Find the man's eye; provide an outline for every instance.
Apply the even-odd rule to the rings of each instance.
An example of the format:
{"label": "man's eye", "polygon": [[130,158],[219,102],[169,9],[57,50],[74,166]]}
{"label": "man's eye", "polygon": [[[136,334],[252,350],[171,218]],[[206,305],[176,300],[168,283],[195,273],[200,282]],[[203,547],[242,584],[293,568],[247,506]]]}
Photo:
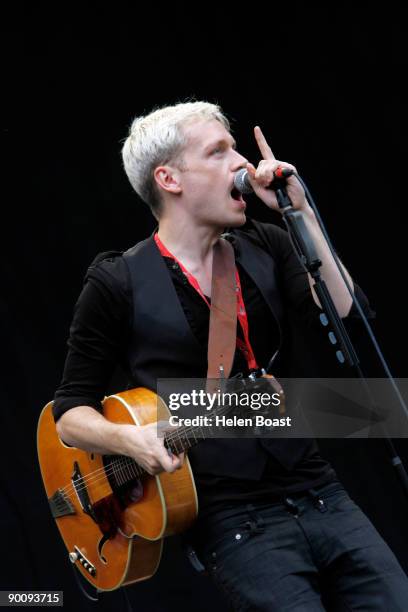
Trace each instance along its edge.
{"label": "man's eye", "polygon": [[223,150],[219,147],[218,147],[211,152],[213,153],[217,153],[222,151]]}

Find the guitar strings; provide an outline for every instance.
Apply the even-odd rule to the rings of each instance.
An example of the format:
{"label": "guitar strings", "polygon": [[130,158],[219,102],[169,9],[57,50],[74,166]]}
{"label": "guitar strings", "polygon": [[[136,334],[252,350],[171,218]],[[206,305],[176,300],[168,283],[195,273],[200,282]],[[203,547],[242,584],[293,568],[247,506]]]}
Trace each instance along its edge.
{"label": "guitar strings", "polygon": [[[94,485],[99,481],[104,481],[108,476],[112,476],[120,475],[125,476],[125,480],[121,485],[128,481],[122,470],[125,469],[136,469],[136,474],[130,474],[132,478],[148,474],[147,470],[138,464],[133,458],[122,455],[114,455],[115,459],[110,464],[107,468],[104,466],[78,479],[76,482],[81,484],[81,486],[76,486],[72,482],[59,490],[70,499],[72,494],[77,494],[90,484]],[[191,432],[194,438],[194,442],[198,442],[193,430],[200,430],[202,435],[201,440],[205,439],[202,428],[201,427],[185,426],[181,433],[179,430],[166,432],[164,440],[170,444],[174,442],[174,447],[177,453],[185,451],[183,444],[187,443],[187,448],[191,447],[191,439],[186,435]],[[231,406],[223,406],[218,408],[218,415],[230,410]],[[179,442],[181,446],[181,451],[177,447],[176,442]]]}
{"label": "guitar strings", "polygon": [[[205,439],[202,428],[201,427],[185,426],[182,432],[178,431],[171,431],[166,433],[165,438],[166,442],[173,443],[176,451],[181,453],[184,449],[183,444],[187,443],[187,448],[191,447],[191,438],[186,437],[188,433],[193,433],[194,442],[198,441],[193,431],[198,429],[201,433],[200,439]],[[93,484],[96,480],[103,479],[105,475],[110,475],[116,471],[116,467],[112,463],[108,468],[102,467],[90,473],[87,476],[79,478],[77,482],[81,482],[85,486],[91,483]],[[134,462],[142,472],[140,475],[144,473],[149,473],[141,466],[139,466],[133,458],[122,455],[115,455],[114,463],[119,466],[119,471],[123,465],[124,460]],[[70,491],[78,491],[82,490],[71,483],[59,490],[67,495]],[[181,450],[177,448],[176,442],[180,442]]]}
{"label": "guitar strings", "polygon": [[[121,475],[125,477],[123,484],[129,481],[126,474],[123,474],[123,469],[132,469],[136,470],[136,474],[130,474],[131,479],[142,475],[148,473],[143,467],[138,464],[133,458],[119,455],[114,455],[115,458],[108,468],[102,467],[90,473],[86,476],[78,479],[82,486],[76,487],[72,482],[61,489],[61,492],[70,498],[71,493],[78,493],[90,484],[95,484],[99,481],[105,480],[106,477],[112,475]],[[202,438],[200,439],[205,439],[202,428],[201,427],[185,426],[181,433],[179,430],[167,432],[165,436],[166,442],[174,442],[176,452],[180,452],[184,451],[183,443],[187,443],[187,448],[191,447],[191,439],[187,437],[187,433],[192,433],[194,438],[194,442],[197,442],[197,438],[195,437],[194,430],[201,430]],[[219,407],[218,413],[221,414],[225,411],[230,411],[230,406]],[[181,450],[177,449],[176,442],[180,442]]]}
{"label": "guitar strings", "polygon": [[96,485],[99,483],[105,482],[108,477],[112,475],[116,477],[118,485],[124,484],[137,477],[139,477],[148,472],[141,466],[136,463],[132,458],[124,456],[120,458],[115,458],[107,468],[102,467],[86,476],[80,478],[75,482],[81,486],[77,486],[73,483],[59,490],[65,495],[72,500],[72,495],[79,493],[89,485]]}
{"label": "guitar strings", "polygon": [[[187,446],[191,446],[190,440],[188,438],[183,440],[179,432],[169,432],[165,437],[166,441],[173,442],[177,441],[181,443],[181,450],[176,447],[177,452],[181,452],[184,450],[183,445],[187,442]],[[125,459],[127,463],[134,462],[141,470],[146,472],[143,467],[138,464],[133,458],[123,455],[111,455],[116,459],[113,459],[112,463],[119,464],[119,466],[123,465]],[[109,474],[110,473],[109,469],[104,466],[92,472],[90,472],[87,476],[80,478],[77,482],[81,481],[86,482],[85,481],[89,482],[94,476],[101,472]],[[71,485],[66,485],[68,486],[62,488],[61,491],[71,488]],[[185,433],[191,430],[185,427]],[[198,439],[194,436],[194,440]],[[194,431],[192,430],[193,434],[194,435]]]}
{"label": "guitar strings", "polygon": [[[82,485],[78,487],[72,482],[59,490],[70,499],[71,493],[78,493],[90,484],[95,484],[99,481],[105,480],[107,476],[123,474],[123,469],[132,469],[136,470],[136,474],[130,474],[133,478],[148,473],[145,469],[136,462],[133,458],[122,455],[112,455],[115,457],[107,468],[103,466],[83,477],[79,478],[76,482]],[[165,436],[166,442],[180,442],[182,448],[180,450],[176,448],[177,452],[183,452],[183,444],[187,443],[187,447],[191,447],[191,440],[184,434],[184,441],[181,437],[179,432],[172,432]],[[197,441],[193,428],[185,428],[185,434],[190,431],[193,433],[194,441]],[[203,434],[202,439],[206,439]],[[125,482],[129,481],[126,478]]]}

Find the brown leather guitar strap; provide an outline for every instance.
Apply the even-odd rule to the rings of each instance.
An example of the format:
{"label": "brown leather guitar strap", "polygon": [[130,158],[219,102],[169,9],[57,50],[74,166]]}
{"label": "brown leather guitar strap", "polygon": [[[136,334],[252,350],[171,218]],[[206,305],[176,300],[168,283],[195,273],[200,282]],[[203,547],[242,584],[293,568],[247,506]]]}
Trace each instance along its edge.
{"label": "brown leather guitar strap", "polygon": [[223,378],[227,379],[231,371],[236,347],[237,311],[237,299],[235,273],[235,260],[233,246],[226,240],[221,238],[214,246],[213,255],[211,301],[208,349],[208,364],[207,379],[218,379]]}
{"label": "brown leather guitar strap", "polygon": [[[208,349],[208,365],[206,391],[214,393],[222,387],[222,379],[228,379],[232,367],[236,346],[237,312],[237,299],[235,273],[235,260],[233,246],[221,237],[214,247],[213,257],[212,276],[211,302]],[[262,377],[265,383],[269,384],[273,393],[279,393],[281,400],[279,407],[279,412],[282,416],[286,411],[285,393],[279,382],[274,376],[264,373]]]}

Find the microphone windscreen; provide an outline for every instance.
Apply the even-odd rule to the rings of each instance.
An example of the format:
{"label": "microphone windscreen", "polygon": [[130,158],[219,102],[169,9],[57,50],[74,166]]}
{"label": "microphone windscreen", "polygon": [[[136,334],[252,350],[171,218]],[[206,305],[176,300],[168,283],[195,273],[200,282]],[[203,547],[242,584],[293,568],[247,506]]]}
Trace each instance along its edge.
{"label": "microphone windscreen", "polygon": [[253,193],[253,189],[249,181],[248,176],[248,171],[242,167],[235,175],[234,180],[234,185],[237,190],[242,194],[248,194]]}

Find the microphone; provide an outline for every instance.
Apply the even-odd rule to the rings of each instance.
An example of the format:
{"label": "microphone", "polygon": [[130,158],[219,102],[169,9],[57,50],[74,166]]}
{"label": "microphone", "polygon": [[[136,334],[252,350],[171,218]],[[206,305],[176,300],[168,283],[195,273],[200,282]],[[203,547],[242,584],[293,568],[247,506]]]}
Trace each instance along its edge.
{"label": "microphone", "polygon": [[[250,184],[248,171],[242,167],[235,175],[234,180],[234,187],[242,194],[248,194],[254,192],[252,185]],[[293,169],[283,168],[278,168],[274,173],[274,179],[280,179],[287,178],[293,175],[294,173]],[[276,187],[273,183],[267,188],[273,189]]]}

